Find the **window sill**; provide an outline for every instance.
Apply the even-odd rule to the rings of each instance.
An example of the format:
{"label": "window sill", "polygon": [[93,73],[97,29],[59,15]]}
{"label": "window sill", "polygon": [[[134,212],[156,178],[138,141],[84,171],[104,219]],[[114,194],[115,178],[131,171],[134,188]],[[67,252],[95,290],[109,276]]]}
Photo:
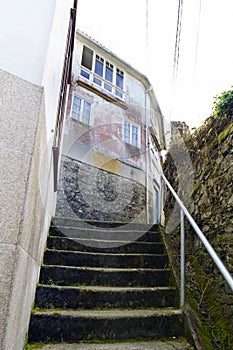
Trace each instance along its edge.
{"label": "window sill", "polygon": [[93,92],[99,96],[110,102],[115,104],[120,107],[124,109],[127,109],[126,103],[122,100],[109,93],[105,90],[97,86],[96,84],[92,83],[81,77],[79,77],[77,81],[77,84],[82,87],[86,88],[88,90]]}

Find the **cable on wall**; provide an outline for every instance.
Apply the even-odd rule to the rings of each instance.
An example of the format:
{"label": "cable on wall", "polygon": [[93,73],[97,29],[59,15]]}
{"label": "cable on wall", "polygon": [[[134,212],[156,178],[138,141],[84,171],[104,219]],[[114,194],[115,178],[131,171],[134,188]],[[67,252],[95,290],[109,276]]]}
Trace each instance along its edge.
{"label": "cable on wall", "polygon": [[183,0],[179,0],[178,7],[177,23],[176,30],[175,48],[174,52],[173,71],[173,80],[172,84],[174,89],[175,89],[177,79],[179,62],[180,50],[180,44],[181,32],[182,22],[183,4]]}

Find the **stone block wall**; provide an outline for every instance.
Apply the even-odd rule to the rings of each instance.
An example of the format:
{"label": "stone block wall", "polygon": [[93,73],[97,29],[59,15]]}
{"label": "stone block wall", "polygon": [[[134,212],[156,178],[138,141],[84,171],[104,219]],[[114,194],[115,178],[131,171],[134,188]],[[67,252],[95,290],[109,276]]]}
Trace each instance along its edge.
{"label": "stone block wall", "polygon": [[133,221],[142,222],[146,222],[146,190],[144,186],[138,182],[118,175],[113,173],[73,159],[67,156],[62,159],[61,165],[60,182],[57,199],[56,215],[72,217],[85,220],[113,221],[116,222],[129,222]]}
{"label": "stone block wall", "polygon": [[[185,138],[185,143],[190,155],[192,162],[194,181],[193,189],[189,195],[191,200],[188,209],[207,238],[229,271],[233,275],[233,173],[233,115],[226,115],[219,117],[211,116],[203,126],[192,135]],[[187,239],[186,237],[187,259],[186,267],[187,273],[187,288],[189,301],[197,313],[202,329],[205,349],[229,349],[233,347],[233,338],[232,334],[233,322],[233,300],[232,293],[199,239],[186,223]],[[179,175],[171,155],[168,155],[164,168],[165,175],[177,190],[179,186]],[[176,258],[178,268],[179,233],[178,229],[167,235],[172,251]],[[169,196],[166,202],[165,210],[167,221],[173,209],[173,202]],[[179,152],[179,142],[173,142],[171,153]],[[186,174],[191,174],[184,162],[182,171]]]}
{"label": "stone block wall", "polygon": [[40,174],[40,166],[46,144],[46,133],[44,105],[44,93],[42,88],[28,82],[13,75],[0,70],[0,167],[0,198],[1,202],[0,215],[0,350],[19,350],[23,349],[26,334],[28,327],[35,290],[47,235],[50,218],[47,214],[41,198],[39,178]]}

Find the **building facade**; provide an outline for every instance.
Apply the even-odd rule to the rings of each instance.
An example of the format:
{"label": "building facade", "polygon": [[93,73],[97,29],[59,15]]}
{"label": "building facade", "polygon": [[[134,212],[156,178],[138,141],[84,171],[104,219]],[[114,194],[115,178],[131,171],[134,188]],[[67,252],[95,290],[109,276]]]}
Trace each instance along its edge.
{"label": "building facade", "polygon": [[[125,221],[132,220],[153,223],[158,223],[161,219],[161,186],[160,181],[161,167],[160,150],[165,147],[163,123],[163,118],[153,90],[149,81],[146,77],[100,44],[80,31],[76,31],[76,36],[73,62],[72,79],[68,98],[66,124],[64,130],[63,154],[64,172],[61,176],[57,210],[58,215],[76,216],[83,219],[91,219]],[[67,164],[71,161],[75,162],[80,175],[77,179],[77,187],[70,185],[75,174],[67,172],[73,167]],[[135,192],[140,194],[138,206],[135,202]],[[121,213],[131,210],[131,215],[125,216]],[[91,184],[86,180],[92,176]],[[64,209],[66,200],[67,198],[68,206]],[[82,205],[78,202],[82,196]],[[77,190],[79,198],[75,197]],[[105,210],[108,214],[102,215]],[[98,213],[96,208],[100,208]],[[84,167],[88,165],[88,169]]]}

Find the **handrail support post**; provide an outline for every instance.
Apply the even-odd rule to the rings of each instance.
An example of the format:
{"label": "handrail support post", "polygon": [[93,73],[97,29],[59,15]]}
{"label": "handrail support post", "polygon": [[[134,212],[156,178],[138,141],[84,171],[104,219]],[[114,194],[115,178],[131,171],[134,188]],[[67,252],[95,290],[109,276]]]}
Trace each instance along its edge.
{"label": "handrail support post", "polygon": [[184,306],[185,302],[185,232],[184,217],[184,213],[182,209],[180,209],[180,306],[181,308]]}

